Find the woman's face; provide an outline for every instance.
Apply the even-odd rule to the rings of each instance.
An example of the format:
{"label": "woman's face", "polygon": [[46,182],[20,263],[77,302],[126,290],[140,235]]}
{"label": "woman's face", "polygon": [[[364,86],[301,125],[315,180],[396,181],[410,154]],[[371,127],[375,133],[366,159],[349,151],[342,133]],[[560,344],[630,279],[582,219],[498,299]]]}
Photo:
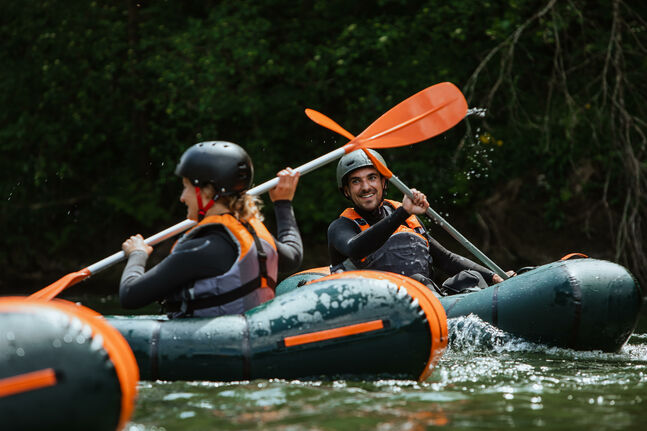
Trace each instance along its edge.
{"label": "woman's face", "polygon": [[193,220],[198,220],[198,214],[199,210],[197,201],[196,196],[195,188],[185,176],[182,180],[183,184],[183,190],[180,197],[180,201],[186,205],[187,209],[187,218]]}

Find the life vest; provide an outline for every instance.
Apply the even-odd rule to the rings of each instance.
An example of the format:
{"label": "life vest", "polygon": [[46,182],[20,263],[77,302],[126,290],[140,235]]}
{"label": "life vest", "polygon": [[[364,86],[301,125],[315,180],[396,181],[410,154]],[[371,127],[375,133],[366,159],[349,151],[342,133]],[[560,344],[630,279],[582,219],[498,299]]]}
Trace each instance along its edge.
{"label": "life vest", "polygon": [[278,252],[273,238],[263,223],[253,218],[244,223],[229,214],[206,216],[199,224],[181,237],[176,243],[171,254],[179,244],[196,237],[202,230],[218,225],[223,226],[238,249],[238,259],[226,273],[213,277],[197,280],[189,287],[175,293],[166,300],[164,304],[172,317],[192,316],[201,317],[240,314],[274,297],[274,289],[276,285],[278,270]]}
{"label": "life vest", "polygon": [[[373,269],[387,271],[409,276],[414,274],[429,275],[431,267],[431,258],[429,254],[429,244],[425,234],[425,229],[415,215],[411,215],[398,227],[387,241],[373,253],[361,259],[348,258],[338,265],[333,267],[331,271],[362,269]],[[340,216],[354,221],[362,232],[371,226],[352,208],[347,208]],[[400,202],[385,199],[383,205],[389,215],[402,205]]]}

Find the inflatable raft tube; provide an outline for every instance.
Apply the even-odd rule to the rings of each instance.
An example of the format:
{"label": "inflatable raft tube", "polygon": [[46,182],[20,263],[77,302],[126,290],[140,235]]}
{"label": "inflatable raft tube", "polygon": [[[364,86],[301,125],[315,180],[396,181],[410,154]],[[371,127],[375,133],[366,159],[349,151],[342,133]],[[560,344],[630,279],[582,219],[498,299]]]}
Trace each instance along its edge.
{"label": "inflatable raft tube", "polygon": [[138,369],[133,354],[123,337],[102,319],[99,314],[87,308],[62,300],[48,301],[29,300],[25,298],[9,297],[0,299],[0,414],[3,429],[14,430],[57,429],[74,430],[113,430],[123,428],[133,411],[138,379]]}
{"label": "inflatable raft tube", "polygon": [[134,351],[143,379],[232,381],[275,378],[292,379],[314,378],[319,379],[350,378],[359,379],[398,378],[425,380],[428,376],[447,345],[447,323],[444,311],[440,303],[425,286],[415,281],[395,276],[369,279],[337,279],[327,280],[283,294],[243,314],[208,318],[189,318],[169,320],[113,316],[107,320],[122,333]]}
{"label": "inflatable raft tube", "polygon": [[[534,342],[579,350],[601,350],[607,352],[617,352],[624,345],[635,328],[643,300],[643,292],[634,277],[623,267],[611,262],[593,259],[573,259],[544,265],[477,292],[448,296],[439,298],[449,319],[472,314],[509,333]],[[277,288],[277,293],[286,293],[310,284],[326,275],[327,268],[323,267],[300,272],[282,281]],[[343,277],[346,272],[334,276]],[[369,272],[360,270],[369,277]]]}
{"label": "inflatable raft tube", "polygon": [[441,301],[449,318],[474,314],[483,320],[505,331],[534,342],[578,350],[600,350],[606,352],[618,352],[626,342],[636,327],[643,300],[643,293],[634,277],[623,267],[611,262],[593,259],[574,259],[544,265],[477,292],[444,297]]}

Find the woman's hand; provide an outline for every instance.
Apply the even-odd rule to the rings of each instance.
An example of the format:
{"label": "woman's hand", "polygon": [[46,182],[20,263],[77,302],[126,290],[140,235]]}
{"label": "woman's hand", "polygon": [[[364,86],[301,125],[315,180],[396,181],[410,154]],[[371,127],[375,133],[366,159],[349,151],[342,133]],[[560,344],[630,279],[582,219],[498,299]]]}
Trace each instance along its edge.
{"label": "woman's hand", "polygon": [[429,206],[426,196],[421,192],[420,192],[415,189],[411,189],[413,195],[411,199],[405,195],[403,199],[403,206],[405,211],[409,214],[418,214],[416,215],[424,214]]}
{"label": "woman's hand", "polygon": [[153,247],[145,243],[143,238],[140,234],[129,237],[122,245],[122,249],[128,257],[132,252],[138,250],[144,251],[149,257],[153,250]]}
{"label": "woman's hand", "polygon": [[294,196],[298,182],[300,174],[299,172],[288,167],[278,172],[277,176],[279,179],[278,184],[273,189],[269,190],[269,195],[272,202],[280,200],[292,200]]}
{"label": "woman's hand", "polygon": [[[504,281],[502,277],[495,273],[493,276],[492,280],[494,284]],[[509,277],[513,277],[517,275],[515,271],[509,270],[510,271],[506,271],[506,273]]]}

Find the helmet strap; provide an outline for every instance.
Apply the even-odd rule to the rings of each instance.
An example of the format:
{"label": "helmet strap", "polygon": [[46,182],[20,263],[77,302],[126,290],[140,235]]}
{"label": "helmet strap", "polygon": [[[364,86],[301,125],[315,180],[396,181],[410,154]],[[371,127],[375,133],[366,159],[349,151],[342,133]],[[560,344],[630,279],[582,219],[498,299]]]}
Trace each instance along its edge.
{"label": "helmet strap", "polygon": [[201,189],[199,186],[195,186],[196,198],[198,206],[198,220],[199,222],[203,220],[206,215],[206,213],[215,203],[215,199],[210,200],[207,204],[208,205],[203,206],[203,204],[201,194]]}

